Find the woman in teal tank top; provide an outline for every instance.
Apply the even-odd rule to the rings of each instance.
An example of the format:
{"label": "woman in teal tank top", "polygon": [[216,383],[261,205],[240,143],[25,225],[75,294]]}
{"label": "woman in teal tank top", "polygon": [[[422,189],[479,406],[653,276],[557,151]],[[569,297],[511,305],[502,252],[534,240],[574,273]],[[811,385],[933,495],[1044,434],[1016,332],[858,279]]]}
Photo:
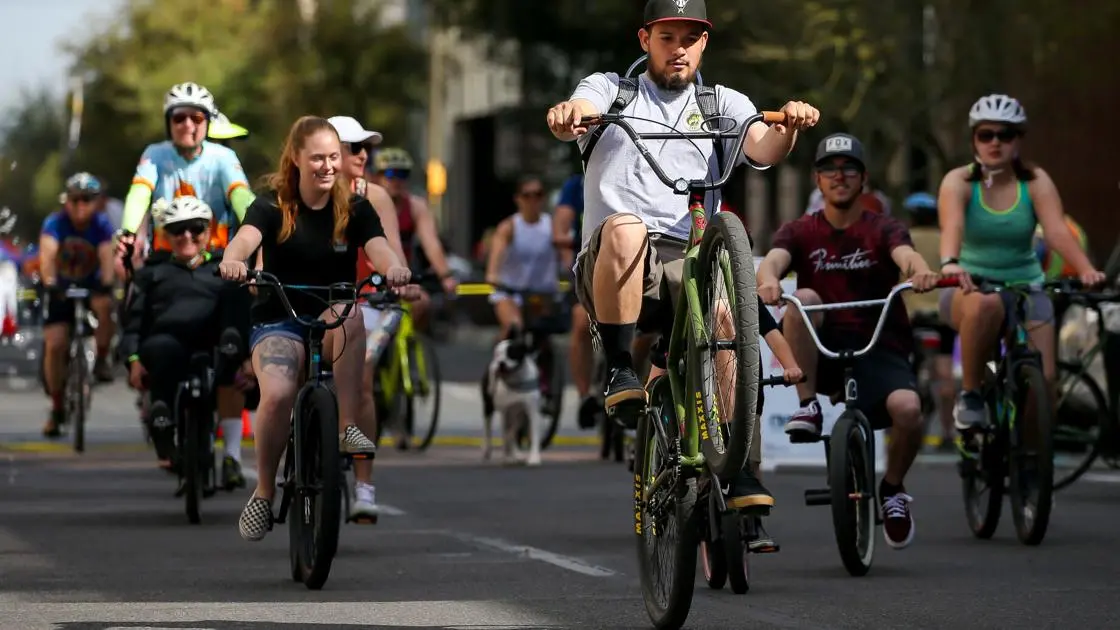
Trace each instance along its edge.
{"label": "woman in teal tank top", "polygon": [[[950,171],[942,180],[938,202],[941,231],[941,273],[961,277],[961,288],[944,291],[941,297],[941,318],[960,333],[963,388],[955,409],[956,427],[962,432],[986,421],[984,403],[979,393],[985,360],[989,358],[1016,300],[1011,293],[977,294],[969,274],[1010,283],[1043,282],[1043,271],[1034,252],[1033,236],[1039,225],[1048,244],[1074,266],[1081,280],[1090,285],[1101,283],[1105,277],[1095,269],[1066,226],[1061,201],[1053,181],[1042,168],[1023,162],[1019,156],[1027,118],[1018,100],[998,93],[980,98],[973,106],[968,117],[972,133],[973,163]],[[1053,307],[1045,292],[1032,293],[1027,305],[1031,343],[1042,354],[1045,376],[1052,381],[1055,377]]]}

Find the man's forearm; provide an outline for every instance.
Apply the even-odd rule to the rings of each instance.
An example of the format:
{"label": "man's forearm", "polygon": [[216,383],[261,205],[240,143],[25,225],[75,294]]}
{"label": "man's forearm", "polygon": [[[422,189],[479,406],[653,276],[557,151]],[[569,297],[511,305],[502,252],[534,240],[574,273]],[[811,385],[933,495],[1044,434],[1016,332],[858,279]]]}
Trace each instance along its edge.
{"label": "man's forearm", "polygon": [[748,145],[747,156],[753,161],[761,165],[773,165],[786,158],[796,144],[797,132],[789,130],[784,134],[779,133],[775,127],[770,127],[758,141]]}

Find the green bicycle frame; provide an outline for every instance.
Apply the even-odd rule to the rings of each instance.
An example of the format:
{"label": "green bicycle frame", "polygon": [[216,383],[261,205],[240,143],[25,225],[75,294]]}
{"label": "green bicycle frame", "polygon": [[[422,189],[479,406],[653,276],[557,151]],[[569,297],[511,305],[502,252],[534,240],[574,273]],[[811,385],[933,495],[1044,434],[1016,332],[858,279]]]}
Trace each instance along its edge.
{"label": "green bicycle frame", "polygon": [[[419,385],[420,392],[426,393],[429,388],[427,368],[423,352],[409,352],[418,346],[415,342],[415,331],[410,304],[401,304],[402,318],[393,342],[393,360],[390,361],[378,372],[384,400],[391,400],[397,392],[396,387],[400,383],[406,396],[410,397],[414,396],[415,386]],[[415,361],[419,383],[414,385],[410,366],[412,361]]]}
{"label": "green bicycle frame", "polygon": [[[681,465],[699,469],[703,468],[705,459],[699,448],[699,434],[701,425],[706,428],[716,423],[709,420],[718,420],[718,408],[713,404],[712,409],[714,417],[710,419],[705,416],[702,394],[694,390],[695,404],[686,404],[686,394],[692,387],[686,388],[686,382],[692,383],[692,371],[700,367],[687,360],[686,354],[690,349],[689,344],[707,337],[698,292],[696,269],[700,247],[706,225],[706,212],[701,199],[693,198],[689,210],[692,221],[688,249],[684,256],[681,289],[682,296],[678,297],[668,351],[667,374],[669,379],[678,422],[682,421],[680,461]],[[721,266],[726,277],[730,277],[729,261],[721,259]],[[682,362],[686,370],[681,370]]]}

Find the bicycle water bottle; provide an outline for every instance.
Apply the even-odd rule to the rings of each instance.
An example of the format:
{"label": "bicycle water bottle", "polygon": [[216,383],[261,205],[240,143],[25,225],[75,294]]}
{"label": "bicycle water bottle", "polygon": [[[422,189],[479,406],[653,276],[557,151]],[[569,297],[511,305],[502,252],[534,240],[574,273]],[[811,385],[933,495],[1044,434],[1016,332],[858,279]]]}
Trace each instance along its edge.
{"label": "bicycle water bottle", "polygon": [[390,309],[384,312],[384,318],[376,330],[369,334],[367,345],[367,355],[375,366],[378,362],[380,357],[387,348],[389,343],[396,335],[404,314],[398,309]]}

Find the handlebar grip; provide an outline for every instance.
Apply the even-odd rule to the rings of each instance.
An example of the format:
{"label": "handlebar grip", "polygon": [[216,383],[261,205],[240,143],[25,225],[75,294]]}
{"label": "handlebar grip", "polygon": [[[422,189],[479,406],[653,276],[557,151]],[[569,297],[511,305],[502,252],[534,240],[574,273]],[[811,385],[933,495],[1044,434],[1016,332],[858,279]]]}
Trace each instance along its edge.
{"label": "handlebar grip", "polygon": [[808,377],[804,373],[797,381],[787,381],[783,375],[779,375],[759,380],[759,387],[774,386],[785,386],[796,385],[794,384],[805,382]]}
{"label": "handlebar grip", "polygon": [[786,115],[784,112],[768,111],[762,111],[762,121],[767,124],[782,124],[786,122]]}
{"label": "handlebar grip", "polygon": [[947,276],[949,277],[944,277],[938,280],[936,284],[936,288],[946,288],[955,287],[959,286],[960,282],[959,277],[955,276]]}
{"label": "handlebar grip", "polygon": [[602,115],[598,115],[596,116],[585,116],[580,118],[578,125],[579,126],[583,127],[601,124],[603,119]]}

